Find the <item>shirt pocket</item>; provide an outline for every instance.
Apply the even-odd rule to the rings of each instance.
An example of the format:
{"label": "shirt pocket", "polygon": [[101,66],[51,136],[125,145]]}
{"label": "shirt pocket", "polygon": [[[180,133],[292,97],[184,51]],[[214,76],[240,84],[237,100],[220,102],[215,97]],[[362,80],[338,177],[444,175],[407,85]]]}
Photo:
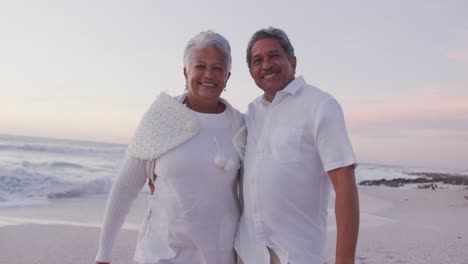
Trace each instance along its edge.
{"label": "shirt pocket", "polygon": [[300,128],[283,127],[281,128],[276,128],[272,131],[271,138],[271,153],[273,159],[279,162],[299,162],[302,155],[302,148],[304,129]]}

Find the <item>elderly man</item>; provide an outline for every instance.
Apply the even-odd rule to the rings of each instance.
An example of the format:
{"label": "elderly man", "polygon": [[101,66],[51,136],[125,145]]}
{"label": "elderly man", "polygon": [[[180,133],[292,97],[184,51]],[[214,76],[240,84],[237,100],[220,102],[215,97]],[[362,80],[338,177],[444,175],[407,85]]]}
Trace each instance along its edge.
{"label": "elderly man", "polygon": [[287,36],[281,29],[271,28],[256,31],[248,43],[247,58],[250,73],[256,84],[265,93],[250,104],[246,116],[246,123],[248,132],[244,163],[243,193],[244,207],[236,238],[235,247],[240,259],[239,263],[252,264],[276,263],[287,264],[323,264],[325,260],[325,249],[328,201],[332,185],[336,194],[335,211],[337,228],[336,263],[354,263],[359,224],[359,205],[354,173],[356,161],[348,136],[341,107],[331,95],[306,83],[303,77],[295,77],[296,61],[293,48]]}

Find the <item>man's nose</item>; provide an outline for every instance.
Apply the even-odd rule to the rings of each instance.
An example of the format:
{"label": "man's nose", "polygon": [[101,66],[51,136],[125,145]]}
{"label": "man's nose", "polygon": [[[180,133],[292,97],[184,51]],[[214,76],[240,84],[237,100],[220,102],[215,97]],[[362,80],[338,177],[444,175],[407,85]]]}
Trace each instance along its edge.
{"label": "man's nose", "polygon": [[262,69],[264,70],[268,70],[272,68],[272,64],[271,60],[267,59],[265,59],[262,64]]}

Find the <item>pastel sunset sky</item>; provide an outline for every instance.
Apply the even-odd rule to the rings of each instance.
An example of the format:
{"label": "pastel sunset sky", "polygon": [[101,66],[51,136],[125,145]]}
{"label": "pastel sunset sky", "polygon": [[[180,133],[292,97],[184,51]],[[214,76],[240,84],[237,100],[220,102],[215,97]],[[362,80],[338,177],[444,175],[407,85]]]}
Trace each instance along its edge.
{"label": "pastel sunset sky", "polygon": [[249,74],[245,59],[245,49],[250,36],[257,30],[271,25],[285,30],[294,45],[298,62],[297,75],[303,75],[306,81],[334,95],[340,102],[345,112],[349,133],[359,161],[370,163],[468,170],[468,4],[465,0],[325,1],[217,1],[211,0],[189,1],[81,1],[18,1],[0,1],[0,134],[8,134],[124,143],[128,142],[143,113],[161,90],[176,95],[184,91],[182,53],[187,41],[200,31],[211,29],[225,36],[231,42],[233,61],[232,74],[223,97],[244,112],[248,103],[261,94]]}

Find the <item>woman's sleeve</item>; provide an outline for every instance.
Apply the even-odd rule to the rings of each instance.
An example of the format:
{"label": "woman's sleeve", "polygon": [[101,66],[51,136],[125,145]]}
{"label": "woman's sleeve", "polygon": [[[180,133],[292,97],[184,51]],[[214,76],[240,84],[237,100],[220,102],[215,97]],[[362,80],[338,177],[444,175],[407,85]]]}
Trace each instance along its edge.
{"label": "woman's sleeve", "polygon": [[147,161],[131,157],[127,157],[124,162],[117,178],[112,187],[108,198],[104,216],[103,226],[100,235],[98,252],[96,257],[96,261],[105,262],[110,262],[112,248],[116,237],[122,226],[129,211],[131,205],[144,185],[146,181],[145,167]]}

